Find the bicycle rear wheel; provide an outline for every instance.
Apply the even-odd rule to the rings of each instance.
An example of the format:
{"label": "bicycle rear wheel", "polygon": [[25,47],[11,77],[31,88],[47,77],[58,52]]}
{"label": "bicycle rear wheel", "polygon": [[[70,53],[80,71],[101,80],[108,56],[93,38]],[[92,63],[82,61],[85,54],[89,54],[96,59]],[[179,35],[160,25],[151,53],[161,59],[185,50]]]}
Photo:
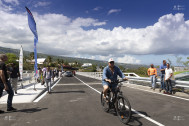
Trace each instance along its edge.
{"label": "bicycle rear wheel", "polygon": [[107,112],[109,111],[109,105],[104,98],[104,94],[102,90],[101,95],[101,104],[104,111]]}
{"label": "bicycle rear wheel", "polygon": [[122,96],[118,96],[117,98],[116,105],[116,109],[117,115],[121,122],[125,124],[126,124],[130,121],[131,115],[131,106],[128,99],[126,97]]}

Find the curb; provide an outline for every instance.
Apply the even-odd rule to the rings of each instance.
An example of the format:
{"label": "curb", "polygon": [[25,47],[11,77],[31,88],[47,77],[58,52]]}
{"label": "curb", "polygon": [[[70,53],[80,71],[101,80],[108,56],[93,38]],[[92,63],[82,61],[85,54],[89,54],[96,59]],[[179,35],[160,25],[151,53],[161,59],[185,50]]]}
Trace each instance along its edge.
{"label": "curb", "polygon": [[[24,85],[23,88],[20,86],[17,88],[17,92],[19,89],[23,89],[33,86],[33,84],[35,84],[35,82],[33,83],[27,84],[29,85]],[[6,95],[7,95],[7,93],[4,89],[3,92],[3,93],[2,97]],[[14,94],[15,96],[15,93],[13,89]],[[37,83],[36,82],[36,84],[37,84]],[[12,84],[11,85],[12,87]]]}
{"label": "curb", "polygon": [[[42,95],[42,94],[46,92],[46,88],[44,88],[36,97],[31,100],[31,102],[32,102]],[[52,83],[51,88],[55,85],[57,81],[61,79],[62,77],[57,79]]]}

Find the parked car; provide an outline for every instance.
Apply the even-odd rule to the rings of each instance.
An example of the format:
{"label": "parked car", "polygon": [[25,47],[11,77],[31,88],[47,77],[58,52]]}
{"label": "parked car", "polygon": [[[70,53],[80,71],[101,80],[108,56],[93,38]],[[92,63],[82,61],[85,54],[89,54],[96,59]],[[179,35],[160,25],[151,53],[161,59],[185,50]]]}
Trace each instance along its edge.
{"label": "parked car", "polygon": [[72,77],[73,75],[74,74],[70,71],[66,71],[64,74],[65,77]]}

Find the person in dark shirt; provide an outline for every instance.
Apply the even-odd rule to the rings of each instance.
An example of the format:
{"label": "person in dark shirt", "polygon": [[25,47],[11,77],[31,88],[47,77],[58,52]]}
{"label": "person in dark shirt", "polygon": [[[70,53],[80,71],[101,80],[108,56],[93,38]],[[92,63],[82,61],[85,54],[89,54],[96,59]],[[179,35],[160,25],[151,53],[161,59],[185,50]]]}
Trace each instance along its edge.
{"label": "person in dark shirt", "polygon": [[[8,80],[7,68],[5,64],[5,63],[8,59],[8,57],[4,54],[0,54],[0,98],[2,95],[4,89],[8,94],[7,105],[7,111],[15,111],[16,109],[12,107],[12,102],[14,94],[14,93],[11,86],[10,82]],[[4,113],[4,111],[0,110],[0,113]]]}
{"label": "person in dark shirt", "polygon": [[163,60],[163,64],[160,66],[161,76],[161,87],[159,91],[161,92],[162,90],[166,90],[165,81],[164,83],[165,75],[165,69],[167,68],[166,64],[166,60]]}
{"label": "person in dark shirt", "polygon": [[11,80],[10,78],[12,86],[14,91],[15,91],[15,94],[17,94],[17,87],[18,77],[20,76],[18,67],[14,64],[16,63],[13,63],[12,66],[12,68],[10,76]]}

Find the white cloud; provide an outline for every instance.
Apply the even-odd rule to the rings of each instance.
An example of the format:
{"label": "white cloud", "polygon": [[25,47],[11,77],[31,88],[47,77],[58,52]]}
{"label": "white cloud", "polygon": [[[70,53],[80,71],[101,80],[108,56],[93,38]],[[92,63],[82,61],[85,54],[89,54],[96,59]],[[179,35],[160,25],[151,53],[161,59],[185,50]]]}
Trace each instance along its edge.
{"label": "white cloud", "polygon": [[129,64],[127,63],[132,64],[140,64],[141,62],[142,61],[138,60],[134,57],[127,55],[123,56],[125,57],[121,57],[117,58],[117,62],[122,63],[126,63]]}
{"label": "white cloud", "polygon": [[[106,60],[111,57],[115,57],[119,62],[134,63],[140,63],[140,61],[131,56],[134,54],[138,55],[159,54],[189,54],[189,20],[184,20],[184,14],[180,13],[174,15],[170,14],[165,15],[159,18],[158,22],[151,26],[144,28],[135,29],[131,28],[115,27],[111,30],[101,28],[84,30],[86,28],[91,27],[102,26],[106,24],[106,22],[100,22],[99,20],[91,18],[83,18],[79,17],[75,19],[72,19],[62,14],[48,14],[40,15],[37,13],[33,12],[37,25],[38,34],[39,38],[39,42],[37,46],[38,52],[49,54],[58,55],[74,56],[87,57],[94,59]],[[16,14],[0,9],[0,23],[1,21],[0,30],[0,46],[7,47],[20,48],[19,44],[23,43],[24,50],[33,51],[33,35],[28,26],[27,21],[27,14],[25,13]]]}
{"label": "white cloud", "polygon": [[74,27],[78,27],[85,26],[83,27],[92,26],[99,26],[104,25],[107,23],[105,22],[100,22],[96,19],[88,18],[82,18],[80,17],[74,20],[73,21],[71,25]]}
{"label": "white cloud", "polygon": [[3,2],[4,1],[0,0],[0,11],[11,11],[12,9],[12,7],[7,5],[3,4]]}
{"label": "white cloud", "polygon": [[100,6],[96,7],[92,10],[97,11],[101,9],[102,9],[102,7],[98,7]]}
{"label": "white cloud", "polygon": [[108,15],[112,14],[113,13],[117,13],[121,11],[121,9],[112,9],[108,11]]}
{"label": "white cloud", "polygon": [[19,5],[19,1],[17,0],[3,0],[7,3],[11,3],[9,4],[15,5],[13,4]]}
{"label": "white cloud", "polygon": [[34,7],[47,6],[51,4],[50,2],[38,2],[38,3],[34,5]]}

